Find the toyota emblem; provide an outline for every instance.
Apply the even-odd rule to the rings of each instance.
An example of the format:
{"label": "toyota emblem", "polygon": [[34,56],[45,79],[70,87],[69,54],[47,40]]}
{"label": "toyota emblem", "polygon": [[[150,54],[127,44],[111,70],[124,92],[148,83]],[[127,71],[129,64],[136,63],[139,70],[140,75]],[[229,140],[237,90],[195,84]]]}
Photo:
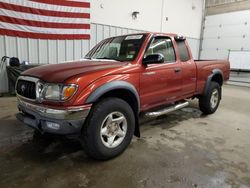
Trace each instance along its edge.
{"label": "toyota emblem", "polygon": [[21,89],[22,93],[25,91],[26,87],[25,85],[21,85]]}

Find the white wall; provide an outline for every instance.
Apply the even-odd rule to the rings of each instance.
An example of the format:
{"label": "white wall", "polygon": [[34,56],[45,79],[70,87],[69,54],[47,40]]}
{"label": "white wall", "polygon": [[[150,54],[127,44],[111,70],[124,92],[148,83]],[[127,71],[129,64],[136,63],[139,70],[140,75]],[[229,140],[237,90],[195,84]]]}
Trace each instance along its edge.
{"label": "white wall", "polygon": [[203,38],[201,56],[202,59],[228,59],[229,50],[239,51],[243,50],[244,51],[250,51],[250,10],[245,11],[234,12],[222,14],[209,16],[206,17],[204,34]]}
{"label": "white wall", "polygon": [[[160,32],[171,32],[176,33],[190,37],[200,39],[200,34],[202,14],[203,0],[127,0],[122,2],[118,0],[93,0],[91,6],[91,21],[94,23],[98,23],[122,27],[126,27],[141,30]],[[136,20],[132,19],[131,15],[134,10],[140,12]],[[166,17],[169,17],[167,22]]]}
{"label": "white wall", "polygon": [[[161,19],[161,10],[162,0],[128,0],[124,1],[118,0],[93,0],[91,3],[91,21],[94,23],[98,23],[115,26],[132,28],[135,29],[150,31],[160,31]],[[132,19],[131,13],[135,11],[140,12],[136,20]]]}
{"label": "white wall", "polygon": [[[200,37],[201,26],[202,18],[202,14],[203,0],[165,0],[164,5],[163,27],[163,32],[171,32],[180,34],[188,37],[195,38],[199,39]],[[168,21],[165,20],[166,17],[168,17]]]}
{"label": "white wall", "polygon": [[[204,35],[201,50],[202,48],[201,55],[201,59],[227,59],[229,55],[229,50],[236,51],[250,51],[250,10],[244,10],[246,11],[241,11],[221,14],[208,16],[206,17]],[[250,73],[231,73],[230,78],[231,83],[238,85],[242,85],[249,86],[250,84]]]}

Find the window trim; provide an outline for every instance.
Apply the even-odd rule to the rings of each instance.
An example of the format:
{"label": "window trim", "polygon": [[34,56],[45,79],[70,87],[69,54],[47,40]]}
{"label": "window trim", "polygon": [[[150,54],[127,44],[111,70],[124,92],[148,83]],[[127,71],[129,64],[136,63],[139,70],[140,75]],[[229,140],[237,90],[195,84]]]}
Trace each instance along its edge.
{"label": "window trim", "polygon": [[150,46],[155,40],[156,38],[165,39],[170,39],[170,40],[172,43],[174,53],[175,59],[175,61],[169,61],[163,60],[165,61],[161,64],[170,64],[177,63],[177,58],[176,51],[174,45],[174,43],[171,37],[167,36],[153,36],[150,40],[144,52],[144,56],[142,57],[145,57],[146,53]]}

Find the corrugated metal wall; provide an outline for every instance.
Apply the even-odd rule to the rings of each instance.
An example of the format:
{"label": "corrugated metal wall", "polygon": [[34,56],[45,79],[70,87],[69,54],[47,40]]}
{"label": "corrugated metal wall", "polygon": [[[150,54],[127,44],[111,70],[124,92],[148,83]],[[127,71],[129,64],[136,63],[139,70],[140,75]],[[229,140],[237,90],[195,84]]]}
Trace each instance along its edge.
{"label": "corrugated metal wall", "polygon": [[[21,60],[26,60],[34,64],[45,64],[49,63],[52,64],[81,58],[96,44],[107,37],[140,32],[144,32],[143,31],[126,28],[117,27],[93,23],[91,25],[91,40],[49,40],[31,39],[14,37],[4,36],[0,36],[0,57],[4,56],[17,57]],[[197,58],[199,50],[199,39],[192,38],[188,38],[189,42],[195,58]],[[8,91],[7,77],[5,73],[0,73],[0,94]]]}

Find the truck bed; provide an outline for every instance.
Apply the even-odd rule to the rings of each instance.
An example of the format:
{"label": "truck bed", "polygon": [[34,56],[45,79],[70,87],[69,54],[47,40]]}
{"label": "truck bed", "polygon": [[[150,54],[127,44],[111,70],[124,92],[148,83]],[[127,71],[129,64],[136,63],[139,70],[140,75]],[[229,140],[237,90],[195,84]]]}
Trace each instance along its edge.
{"label": "truck bed", "polygon": [[196,64],[197,68],[197,92],[199,93],[203,92],[205,85],[206,80],[207,82],[207,76],[211,74],[214,69],[221,71],[223,76],[223,80],[225,81],[229,79],[230,71],[230,65],[228,60],[194,60]]}

